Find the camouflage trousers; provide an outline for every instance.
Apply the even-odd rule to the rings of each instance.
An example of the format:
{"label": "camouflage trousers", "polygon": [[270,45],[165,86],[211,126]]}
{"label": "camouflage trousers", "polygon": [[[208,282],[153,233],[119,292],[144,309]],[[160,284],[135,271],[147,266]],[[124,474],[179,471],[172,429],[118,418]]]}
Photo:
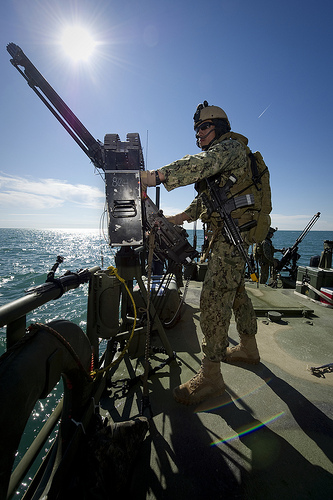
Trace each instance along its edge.
{"label": "camouflage trousers", "polygon": [[273,265],[272,265],[268,262],[261,260],[263,261],[259,261],[260,267],[260,284],[266,284],[270,276],[270,279],[271,277],[273,281],[277,279],[277,273]]}
{"label": "camouflage trousers", "polygon": [[208,266],[204,281],[200,299],[200,324],[204,336],[202,346],[204,354],[212,361],[222,361],[225,357],[226,349],[228,345],[228,333],[232,312],[234,313],[237,329],[240,335],[255,335],[257,331],[257,322],[252,303],[245,290],[244,275],[245,266],[243,258],[235,252],[235,247],[226,242],[221,234],[214,242],[208,260]]}
{"label": "camouflage trousers", "polygon": [[260,264],[260,284],[266,284],[267,281],[269,277],[270,271],[270,266],[268,262],[265,262],[261,261]]}

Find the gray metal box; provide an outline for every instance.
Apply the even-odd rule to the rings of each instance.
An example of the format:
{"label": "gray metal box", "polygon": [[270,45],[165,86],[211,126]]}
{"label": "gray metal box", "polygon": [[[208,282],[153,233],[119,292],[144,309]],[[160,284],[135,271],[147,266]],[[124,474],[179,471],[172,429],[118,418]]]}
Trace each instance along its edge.
{"label": "gray metal box", "polygon": [[321,287],[333,287],[333,269],[323,269],[314,267],[304,266],[299,266],[297,274],[296,291],[297,292],[307,296],[312,299],[320,301],[320,297],[312,290],[307,287],[308,286],[302,284],[303,279],[308,280],[309,284],[313,287],[320,291]]}
{"label": "gray metal box", "polygon": [[106,196],[108,215],[109,241],[111,246],[136,246],[144,244],[143,243],[142,215],[140,185],[140,170],[105,170],[106,190]]}

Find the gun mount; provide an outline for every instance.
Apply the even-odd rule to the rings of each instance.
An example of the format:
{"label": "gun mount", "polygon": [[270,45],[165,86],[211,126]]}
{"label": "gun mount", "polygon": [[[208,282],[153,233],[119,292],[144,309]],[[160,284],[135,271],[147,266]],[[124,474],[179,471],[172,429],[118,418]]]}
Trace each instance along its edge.
{"label": "gun mount", "polygon": [[284,252],[281,259],[278,262],[275,268],[276,272],[280,274],[283,270],[289,272],[289,277],[291,280],[296,282],[297,270],[297,262],[300,257],[298,250],[299,245],[320,217],[320,212],[319,212],[313,216],[300,235],[296,240],[292,247],[287,248]]}
{"label": "gun mount", "polygon": [[[105,185],[107,207],[109,244],[120,247],[115,256],[116,268],[112,266],[105,270],[95,267],[74,273],[67,272],[57,279],[54,274],[64,258],[58,256],[44,284],[29,289],[26,296],[0,308],[0,325],[7,325],[7,346],[17,350],[18,358],[26,346],[20,341],[26,337],[26,315],[39,306],[58,298],[67,291],[89,281],[86,334],[73,322],[54,321],[47,325],[37,324],[30,334],[38,339],[33,342],[33,357],[29,352],[24,358],[23,372],[19,371],[22,362],[16,363],[17,370],[13,372],[7,357],[1,366],[8,379],[2,378],[2,393],[13,406],[6,405],[6,414],[2,415],[8,425],[16,407],[17,387],[23,377],[29,381],[27,395],[23,399],[24,411],[20,412],[19,426],[15,429],[15,439],[2,440],[2,463],[5,473],[1,475],[0,496],[4,498],[7,490],[12,493],[40,451],[39,444],[45,441],[61,416],[60,432],[43,464],[43,474],[37,473],[29,488],[28,496],[45,496],[44,490],[53,497],[52,488],[67,483],[63,478],[78,451],[82,429],[88,428],[98,410],[97,404],[106,387],[111,387],[112,369],[126,353],[131,357],[145,356],[145,378],[135,377],[128,382],[128,388],[138,382],[143,383],[142,414],[149,405],[147,378],[176,358],[163,326],[178,321],[181,304],[178,290],[165,273],[154,296],[149,278],[146,285],[142,276],[145,272],[147,233],[154,232],[156,244],[153,250],[161,262],[172,259],[178,264],[188,264],[197,253],[186,240],[187,233],[169,222],[149,198],[141,199],[140,171],[145,169],[139,133],[127,134],[127,140],[123,143],[117,134],[106,134],[102,143],[94,138],[16,44],[11,43],[6,47],[12,58],[11,62],[25,79],[28,84],[93,163],[101,172]],[[27,419],[37,399],[45,397],[57,382],[60,375],[70,373],[71,383],[66,385],[63,402],[57,407],[55,420],[52,414],[26,455],[10,477],[15,453]],[[168,356],[167,360],[153,371],[149,371],[149,358],[155,347]],[[159,313],[171,294],[173,299],[169,311],[173,314],[166,323]],[[151,346],[149,336],[153,330],[158,332],[160,346]],[[56,347],[49,340],[44,348],[44,332],[56,339]],[[84,378],[82,384],[72,382],[77,371]],[[136,301],[143,304],[140,312],[135,302],[134,281],[138,286]],[[30,386],[42,387],[41,391],[32,391]],[[8,395],[6,379],[12,381]],[[70,359],[71,363],[63,366],[62,359]],[[39,330],[41,330],[43,343],[39,343]],[[3,434],[7,434],[7,427],[1,425]],[[35,371],[36,363],[43,373]],[[100,339],[106,339],[106,346],[101,344]],[[82,424],[75,427],[72,422]],[[150,269],[146,272],[150,279]]]}

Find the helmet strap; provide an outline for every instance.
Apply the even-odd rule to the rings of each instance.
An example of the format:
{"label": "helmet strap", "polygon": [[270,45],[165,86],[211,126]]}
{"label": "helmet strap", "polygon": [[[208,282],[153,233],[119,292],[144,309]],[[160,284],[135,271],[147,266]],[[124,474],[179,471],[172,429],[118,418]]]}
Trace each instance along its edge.
{"label": "helmet strap", "polygon": [[205,150],[206,150],[216,137],[213,138],[208,145],[201,148],[200,144],[200,139],[204,139],[209,136],[209,135],[211,132],[216,130],[216,129],[215,125],[214,128],[210,128],[208,132],[203,136],[199,137],[197,133],[196,135],[197,141],[196,140],[196,145],[202,149]]}

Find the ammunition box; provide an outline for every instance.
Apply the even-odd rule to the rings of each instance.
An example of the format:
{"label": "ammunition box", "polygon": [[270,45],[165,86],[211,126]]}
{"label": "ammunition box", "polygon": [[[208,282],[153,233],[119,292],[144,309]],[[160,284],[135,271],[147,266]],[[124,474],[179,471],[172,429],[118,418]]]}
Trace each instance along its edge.
{"label": "ammunition box", "polygon": [[207,262],[203,262],[203,263],[198,264],[197,275],[197,281],[202,282],[204,281],[205,275],[207,271],[208,264]]}
{"label": "ammunition box", "polygon": [[[152,293],[150,301],[154,306],[161,321],[167,323],[172,320],[177,310],[180,303],[180,296],[179,294],[175,276],[171,276],[171,281],[169,282],[168,278],[170,275],[167,274],[161,286],[162,276],[152,276],[151,281],[151,291]],[[133,296],[137,309],[138,317],[142,309],[146,309],[146,303],[147,297],[143,297],[142,292],[137,284],[133,290]],[[147,285],[147,279],[143,277],[143,281],[146,287]]]}
{"label": "ammunition box", "polygon": [[197,266],[196,262],[192,261],[189,265],[184,266],[184,279],[186,280],[189,278],[195,280],[197,280]]}

